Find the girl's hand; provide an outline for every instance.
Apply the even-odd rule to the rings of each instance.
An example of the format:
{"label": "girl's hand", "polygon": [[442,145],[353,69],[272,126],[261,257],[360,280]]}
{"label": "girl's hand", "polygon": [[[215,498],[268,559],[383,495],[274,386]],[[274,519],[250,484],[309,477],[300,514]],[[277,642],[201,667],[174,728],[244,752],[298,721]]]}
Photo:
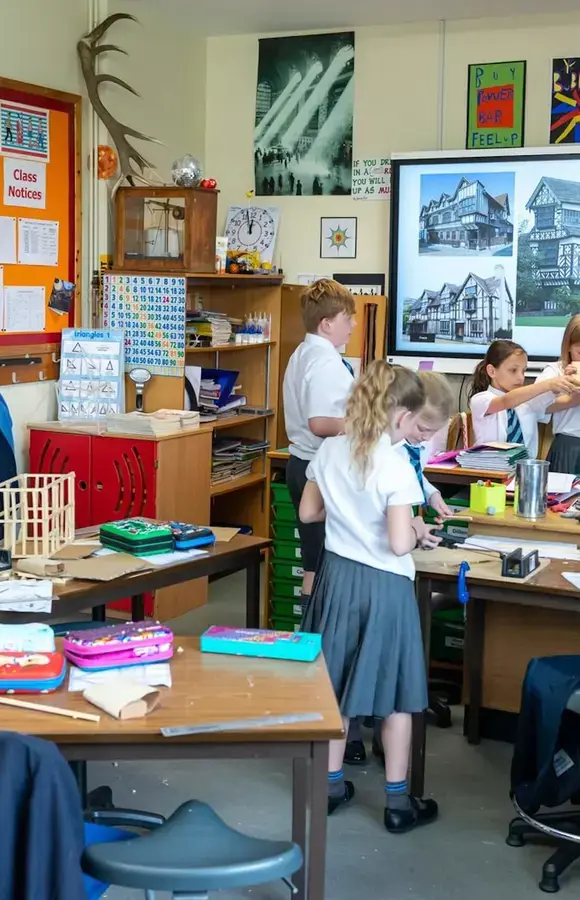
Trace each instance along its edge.
{"label": "girl's hand", "polygon": [[418,516],[413,519],[412,524],[417,535],[418,545],[421,549],[433,549],[441,543],[442,538],[435,535],[433,533],[437,526],[430,526],[426,524],[422,518]]}
{"label": "girl's hand", "polygon": [[573,376],[577,375],[577,371],[575,365],[573,364],[568,364],[565,369],[564,371],[564,375],[567,376]]}
{"label": "girl's hand", "polygon": [[448,506],[443,499],[440,491],[435,491],[428,500],[428,505],[435,511],[442,520],[453,516],[453,512]]}
{"label": "girl's hand", "polygon": [[553,378],[548,381],[550,391],[555,394],[567,394],[569,395],[580,391],[580,381],[575,377],[565,375]]}

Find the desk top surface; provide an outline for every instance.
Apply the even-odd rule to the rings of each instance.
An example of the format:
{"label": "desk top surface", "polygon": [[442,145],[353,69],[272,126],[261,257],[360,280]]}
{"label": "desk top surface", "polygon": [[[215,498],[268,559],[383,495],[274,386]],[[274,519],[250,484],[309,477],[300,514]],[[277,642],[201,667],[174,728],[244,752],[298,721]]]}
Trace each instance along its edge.
{"label": "desk top surface", "polygon": [[[323,657],[312,664],[202,653],[197,638],[175,636],[176,652],[171,662],[173,687],[161,689],[161,706],[144,718],[122,721],[114,719],[85,701],[81,693],[70,693],[67,689],[68,676],[62,688],[48,695],[22,696],[23,700],[102,716],[98,724],[62,716],[1,706],[2,729],[26,733],[60,743],[119,744],[206,743],[316,741],[325,741],[342,736],[342,721]],[[187,736],[180,738],[164,738],[160,732],[161,727],[236,721],[247,718],[317,712],[324,716],[321,721],[255,728],[251,730]]]}
{"label": "desk top surface", "polygon": [[[62,600],[77,598],[81,595],[89,599],[94,595],[99,595],[106,601],[108,589],[123,587],[127,592],[127,596],[133,596],[150,589],[149,583],[155,574],[167,584],[171,584],[173,575],[191,573],[188,577],[175,580],[189,580],[198,577],[197,570],[211,561],[215,564],[217,570],[227,572],[229,565],[233,563],[236,557],[242,556],[249,551],[265,549],[271,543],[269,539],[244,535],[236,535],[228,542],[218,542],[202,556],[190,558],[185,561],[163,566],[152,567],[108,582],[86,581],[75,579],[64,585],[55,585],[54,592],[57,597]],[[140,586],[147,583],[147,587]]]}
{"label": "desk top surface", "polygon": [[472,517],[471,532],[475,531],[477,525],[484,525],[489,527],[526,529],[532,531],[541,531],[560,532],[562,536],[562,542],[570,542],[573,537],[576,544],[580,542],[580,523],[575,519],[564,518],[548,509],[545,517],[533,521],[516,516],[513,506],[508,506],[503,514],[491,516],[467,509],[464,515]]}
{"label": "desk top surface", "polygon": [[[578,598],[578,608],[580,612],[580,590],[563,577],[564,573],[574,573],[580,571],[580,563],[574,561],[556,560],[550,560],[549,565],[524,582],[515,578],[509,580],[509,584],[505,579],[491,579],[488,574],[478,578],[478,565],[472,565],[468,575],[468,583],[474,583],[492,585],[500,588],[504,591],[518,591],[541,594],[548,594]],[[439,563],[433,564],[429,562],[426,553],[422,553],[415,556],[416,574],[420,577],[426,577],[430,576],[444,580],[457,581],[457,569],[451,566],[446,566]]]}

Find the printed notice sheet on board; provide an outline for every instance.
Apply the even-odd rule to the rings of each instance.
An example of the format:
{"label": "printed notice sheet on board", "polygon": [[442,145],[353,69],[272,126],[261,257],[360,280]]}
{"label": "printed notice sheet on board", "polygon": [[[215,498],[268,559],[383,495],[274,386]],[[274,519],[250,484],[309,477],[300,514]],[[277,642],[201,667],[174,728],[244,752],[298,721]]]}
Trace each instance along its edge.
{"label": "printed notice sheet on board", "polygon": [[105,417],[109,414],[124,412],[124,335],[121,329],[77,329],[69,328],[62,331],[61,365],[60,378],[58,385],[58,417],[62,422],[73,419],[90,421]]}

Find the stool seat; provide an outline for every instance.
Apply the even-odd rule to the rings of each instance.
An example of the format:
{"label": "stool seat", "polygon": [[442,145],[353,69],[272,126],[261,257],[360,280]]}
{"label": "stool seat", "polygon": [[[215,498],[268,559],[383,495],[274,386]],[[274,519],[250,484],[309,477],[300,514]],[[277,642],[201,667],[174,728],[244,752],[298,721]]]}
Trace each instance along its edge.
{"label": "stool seat", "polygon": [[289,877],[303,866],[302,850],[291,842],[265,840],[247,836],[228,826],[208,804],[192,800],[181,805],[164,824],[148,834],[115,844],[96,844],[86,848],[83,857],[83,871],[100,881],[114,885],[152,891],[174,891],[205,892],[248,887]]}

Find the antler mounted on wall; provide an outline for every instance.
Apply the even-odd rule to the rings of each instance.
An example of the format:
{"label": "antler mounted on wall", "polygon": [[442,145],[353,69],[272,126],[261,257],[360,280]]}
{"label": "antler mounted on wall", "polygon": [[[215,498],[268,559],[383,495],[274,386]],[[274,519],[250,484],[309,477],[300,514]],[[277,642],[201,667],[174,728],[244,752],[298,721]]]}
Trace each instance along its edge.
{"label": "antler mounted on wall", "polygon": [[116,84],[139,97],[139,93],[121,79],[113,75],[97,73],[97,60],[100,53],[115,51],[127,55],[126,51],[116,45],[99,43],[113,24],[121,20],[138,21],[133,15],[122,13],[115,13],[106,18],[78,42],[77,49],[90,102],[99,118],[106,127],[114,142],[119,156],[120,176],[112,190],[113,195],[125,179],[133,187],[136,179],[147,185],[151,183],[144,177],[144,170],[153,168],[142,155],[127,139],[131,137],[160,144],[161,142],[117,121],[104,105],[99,94],[100,84],[107,82]]}

